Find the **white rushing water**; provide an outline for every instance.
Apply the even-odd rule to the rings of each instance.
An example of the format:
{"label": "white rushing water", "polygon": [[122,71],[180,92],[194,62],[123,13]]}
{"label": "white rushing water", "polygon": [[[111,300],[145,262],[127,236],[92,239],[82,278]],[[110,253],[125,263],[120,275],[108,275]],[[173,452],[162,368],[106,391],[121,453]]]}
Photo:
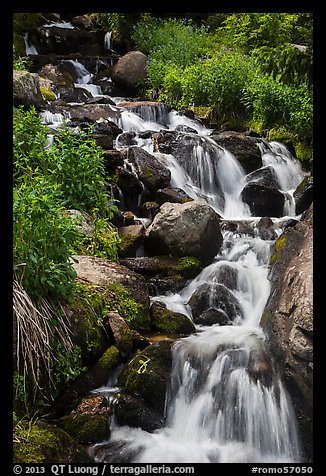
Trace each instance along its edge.
{"label": "white rushing water", "polygon": [[[213,300],[214,285],[223,284],[224,269],[229,269],[234,277],[229,291],[240,306],[241,312],[230,325],[197,326],[197,333],[178,340],[173,347],[173,364],[170,387],[166,397],[166,426],[151,433],[136,428],[114,425],[108,440],[91,448],[96,461],[110,462],[112,453],[106,449],[118,444],[121,461],[140,463],[197,463],[204,462],[241,463],[300,462],[300,448],[295,417],[290,400],[265,349],[265,336],[259,324],[270,290],[268,275],[271,242],[255,236],[234,234],[230,231],[223,231],[223,247],[213,262],[208,266],[180,292],[151,297],[153,301],[163,302],[168,308],[193,318],[188,302],[195,291],[205,284]],[[259,218],[251,216],[248,206],[241,201],[240,193],[245,183],[245,172],[234,156],[209,138],[210,130],[192,120],[173,111],[154,122],[150,112],[138,114],[123,110],[118,124],[125,131],[136,132],[136,144],[151,153],[171,171],[171,186],[179,187],[194,199],[204,200],[226,219],[240,219],[254,225]],[[194,128],[198,133],[193,143],[191,160],[182,165],[173,155],[155,152],[152,141],[137,139],[137,133],[147,130],[174,130],[179,124]],[[303,178],[301,167],[282,144],[272,142],[267,150],[261,148],[263,164],[274,168],[282,191],[291,193]],[[289,207],[286,211],[293,216],[294,208]],[[282,219],[275,219],[275,224],[280,223]]]}
{"label": "white rushing water", "polygon": [[[259,324],[270,290],[268,267],[272,241],[261,239],[257,233],[241,234],[224,229],[223,234],[223,245],[213,262],[206,267],[181,291],[152,297],[153,301],[162,302],[170,309],[193,318],[188,301],[201,286],[205,286],[209,300],[214,305],[216,286],[226,287],[225,274],[229,276],[227,291],[233,300],[238,303],[238,310],[234,320],[226,325],[196,325],[197,333],[176,341],[173,347],[171,381],[166,397],[166,425],[152,433],[136,428],[117,425],[112,418],[110,438],[92,447],[91,454],[96,461],[111,462],[114,448],[119,448],[114,462],[158,463],[293,463],[302,461],[296,421],[291,402],[265,348],[265,335]],[[152,154],[171,171],[171,186],[179,187],[196,200],[204,200],[226,220],[241,220],[254,230],[259,218],[251,216],[249,209],[241,200],[241,191],[246,182],[246,174],[237,160],[229,151],[217,145],[209,136],[211,131],[195,121],[172,111],[141,111],[137,114],[121,109],[121,116],[115,120],[123,130],[135,132],[135,143]],[[275,171],[281,191],[291,195],[304,176],[300,166],[283,145],[275,142],[261,148],[263,166],[270,165]],[[156,152],[152,140],[139,137],[138,133],[146,131],[172,130],[181,125],[193,128],[197,134],[187,132],[190,158],[186,163],[180,163],[173,155]],[[110,380],[107,386],[94,392],[117,392],[116,381]],[[274,219],[277,235],[281,230],[282,218]],[[286,214],[294,216],[294,206],[286,208]],[[117,137],[117,148],[125,147]],[[133,166],[126,163],[129,169]]]}
{"label": "white rushing water", "polygon": [[37,49],[30,40],[28,32],[27,32],[23,34],[23,37],[25,45],[26,51],[26,55],[38,55],[38,51]]}

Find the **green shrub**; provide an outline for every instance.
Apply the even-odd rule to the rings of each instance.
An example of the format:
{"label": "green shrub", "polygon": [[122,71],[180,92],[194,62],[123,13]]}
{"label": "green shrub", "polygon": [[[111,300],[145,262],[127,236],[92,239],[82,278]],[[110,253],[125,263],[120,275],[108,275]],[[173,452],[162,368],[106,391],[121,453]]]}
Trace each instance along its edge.
{"label": "green shrub", "polygon": [[31,181],[24,183],[13,191],[13,245],[14,269],[18,281],[22,282],[27,293],[33,298],[38,298],[44,296],[51,296],[55,298],[64,298],[70,294],[76,274],[70,261],[72,254],[72,246],[76,236],[76,229],[70,220],[66,218],[64,214],[65,204],[57,187],[45,178],[38,177]]}
{"label": "green shrub", "polygon": [[48,153],[49,157],[49,168],[48,172],[55,183],[57,183],[67,203],[67,207],[84,211],[90,212],[95,209],[101,210],[102,214],[107,204],[107,193],[105,187],[104,176],[105,172],[103,158],[103,151],[95,142],[92,138],[92,128],[89,128],[86,132],[76,133],[68,128],[64,128],[55,138],[51,149]]}
{"label": "green shrub", "polygon": [[14,109],[13,120],[13,176],[15,185],[19,184],[21,180],[31,179],[36,174],[47,174],[48,170],[48,155],[45,149],[47,141],[48,128],[43,124],[40,116],[32,106],[28,111],[22,107]]}

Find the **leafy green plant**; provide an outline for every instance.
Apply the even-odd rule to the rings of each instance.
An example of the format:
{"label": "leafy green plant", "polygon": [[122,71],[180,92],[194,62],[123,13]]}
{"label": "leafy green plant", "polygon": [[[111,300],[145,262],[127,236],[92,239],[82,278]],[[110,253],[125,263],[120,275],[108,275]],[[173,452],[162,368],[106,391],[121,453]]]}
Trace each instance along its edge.
{"label": "leafy green plant", "polygon": [[55,299],[64,298],[70,294],[76,274],[72,266],[71,258],[73,250],[72,246],[76,237],[76,230],[73,224],[65,216],[63,212],[66,207],[59,190],[53,183],[41,177],[37,177],[29,183],[23,183],[20,188],[13,191],[13,214],[14,218],[13,229],[13,244],[14,270],[18,281],[22,283],[28,294],[32,297],[50,296]]}
{"label": "leafy green plant", "polygon": [[102,150],[95,142],[92,138],[92,126],[88,130],[77,134],[67,127],[62,130],[54,139],[53,145],[49,153],[49,174],[53,181],[57,183],[67,203],[68,208],[73,208],[82,211],[90,211],[96,208],[101,211],[105,210],[107,203],[107,194],[105,186],[104,175],[105,171]]}
{"label": "leafy green plant", "polygon": [[22,107],[14,109],[13,120],[13,176],[15,185],[19,185],[21,181],[32,179],[34,175],[46,174],[48,169],[48,158],[46,149],[48,129],[42,122],[41,118],[33,106],[27,110]]}
{"label": "leafy green plant", "polygon": [[79,239],[77,239],[76,244],[77,252],[89,255],[96,256],[112,260],[113,261],[118,261],[118,247],[121,240],[115,227],[110,223],[108,218],[102,218],[96,217],[94,220],[94,232],[89,236],[85,236],[81,235]]}

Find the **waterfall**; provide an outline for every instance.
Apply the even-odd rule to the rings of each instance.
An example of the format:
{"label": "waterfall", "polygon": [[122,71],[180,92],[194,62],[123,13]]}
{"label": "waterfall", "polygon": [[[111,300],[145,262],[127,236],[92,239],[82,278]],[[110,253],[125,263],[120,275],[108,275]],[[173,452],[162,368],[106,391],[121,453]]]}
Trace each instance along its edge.
{"label": "waterfall", "polygon": [[[239,462],[252,463],[301,462],[297,424],[290,399],[265,348],[266,337],[259,323],[270,292],[268,269],[272,242],[252,235],[240,235],[224,229],[222,247],[215,259],[179,292],[153,296],[150,300],[164,303],[167,308],[193,318],[189,300],[200,286],[206,285],[209,298],[213,303],[215,286],[226,286],[225,275],[227,271],[232,278],[227,287],[230,294],[239,305],[241,312],[232,323],[222,326],[216,324],[211,326],[195,325],[198,332],[174,343],[172,353],[173,362],[169,389],[166,396],[166,426],[152,433],[126,426],[113,425],[109,439],[92,447],[91,453],[96,461],[111,462],[113,448],[119,448],[119,461],[138,463],[235,463]],[[245,184],[245,173],[237,159],[229,151],[218,145],[209,136],[211,131],[196,121],[172,111],[157,111],[135,108],[132,113],[121,106],[121,114],[117,124],[125,131],[133,131],[133,142],[151,153],[172,172],[170,186],[181,188],[192,198],[205,201],[226,220],[238,218],[254,227],[260,217],[252,217],[248,207],[241,199],[241,191]],[[268,146],[261,145],[262,162],[275,170],[281,191],[289,197],[285,214],[295,215],[292,200],[293,191],[302,179],[303,175],[300,165],[282,144],[272,142]],[[182,161],[171,154],[156,152],[152,139],[142,139],[138,134],[147,130],[156,131],[177,129],[185,140],[186,158]],[[184,133],[178,127],[183,125],[195,131]],[[282,219],[274,219],[276,228]],[[123,147],[117,138],[117,148]]]}
{"label": "waterfall", "polygon": [[76,76],[76,81],[74,84],[74,88],[81,88],[85,89],[89,91],[93,97],[100,95],[102,95],[102,91],[99,85],[91,84],[92,77],[93,79],[93,74],[88,71],[78,60],[64,60],[64,61],[72,64],[75,70]]}
{"label": "waterfall", "polygon": [[28,32],[27,32],[23,34],[23,37],[25,45],[26,51],[26,55],[38,55],[38,51],[37,49],[32,43],[29,38],[29,36]]}
{"label": "waterfall", "polygon": [[108,32],[105,34],[104,41],[104,45],[105,49],[109,50],[113,49],[111,47],[111,42],[112,32]]}

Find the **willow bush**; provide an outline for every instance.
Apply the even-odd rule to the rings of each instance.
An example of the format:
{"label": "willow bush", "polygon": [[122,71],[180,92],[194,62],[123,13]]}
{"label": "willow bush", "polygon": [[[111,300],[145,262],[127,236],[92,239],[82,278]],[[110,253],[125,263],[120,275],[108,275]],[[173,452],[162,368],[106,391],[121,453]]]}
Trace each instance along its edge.
{"label": "willow bush", "polygon": [[[211,107],[216,116],[227,118],[236,116],[247,124],[260,124],[260,130],[267,130],[273,127],[285,127],[299,139],[311,143],[312,137],[312,114],[313,108],[312,87],[312,58],[309,40],[311,33],[311,18],[302,14],[272,13],[241,13],[218,17],[214,28],[209,27],[208,18],[214,18],[214,13],[206,19],[205,27],[192,23],[191,19],[155,18],[148,14],[143,14],[133,28],[131,36],[137,48],[149,55],[148,72],[149,94],[159,93],[159,100],[167,103],[174,108],[185,108],[195,106]],[[290,42],[301,39],[309,43],[309,47],[299,49]]]}

